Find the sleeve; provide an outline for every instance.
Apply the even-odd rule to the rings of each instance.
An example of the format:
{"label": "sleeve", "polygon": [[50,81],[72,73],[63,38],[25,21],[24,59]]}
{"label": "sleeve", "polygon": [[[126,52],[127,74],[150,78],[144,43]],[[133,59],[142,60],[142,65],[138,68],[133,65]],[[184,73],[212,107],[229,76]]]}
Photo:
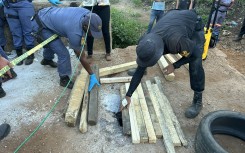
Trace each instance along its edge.
{"label": "sleeve", "polygon": [[146,67],[142,67],[138,66],[136,70],[130,83],[129,89],[128,90],[126,94],[126,96],[131,97],[134,92],[140,83],[145,71],[146,71]]}
{"label": "sleeve", "polygon": [[82,49],[81,40],[82,42],[82,37],[76,34],[69,34],[68,37],[70,47],[75,50],[81,50]]}

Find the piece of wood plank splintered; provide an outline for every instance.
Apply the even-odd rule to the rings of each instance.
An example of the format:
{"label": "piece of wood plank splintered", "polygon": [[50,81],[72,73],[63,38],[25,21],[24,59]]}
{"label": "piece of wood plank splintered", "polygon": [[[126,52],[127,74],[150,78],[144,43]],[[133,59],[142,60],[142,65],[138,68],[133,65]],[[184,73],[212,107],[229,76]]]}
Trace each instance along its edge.
{"label": "piece of wood plank splintered", "polygon": [[132,78],[133,77],[115,77],[113,78],[100,78],[100,82],[101,84],[110,83],[123,83],[130,82]]}
{"label": "piece of wood plank splintered", "polygon": [[173,144],[175,145],[173,146],[181,146],[181,143],[175,128],[173,122],[169,113],[169,110],[167,108],[160,91],[157,85],[158,84],[152,84],[152,88],[155,94],[158,99],[157,99],[160,106],[162,110],[164,117],[165,120],[171,136]]}
{"label": "piece of wood plank splintered", "polygon": [[152,104],[150,96],[145,83],[142,83],[143,90],[146,102],[148,109],[151,119],[155,133],[156,137],[160,139],[162,139],[163,135],[161,129],[158,118],[157,119],[156,113],[154,109],[153,104]]}
{"label": "piece of wood plank splintered", "polygon": [[166,96],[164,95],[164,91],[161,81],[159,77],[154,77],[156,84],[157,82],[158,87],[160,90],[165,103],[166,103],[167,109],[169,111],[170,115],[175,127],[180,140],[183,146],[187,146],[188,144],[188,143],[181,128],[180,124],[175,114],[174,113],[173,108],[172,108],[170,103]]}
{"label": "piece of wood plank splintered", "polygon": [[[126,135],[131,135],[130,119],[129,114],[129,109],[125,108],[122,110],[122,115],[123,129],[123,133]],[[126,89],[125,85],[122,85],[120,88],[121,102],[125,97],[126,93]]]}
{"label": "piece of wood plank splintered", "polygon": [[82,106],[81,115],[79,129],[82,134],[83,133],[87,132],[87,113],[88,107],[89,95],[88,91],[89,81],[88,78],[85,86],[84,98],[83,96]]}
{"label": "piece of wood plank splintered", "polygon": [[146,85],[153,105],[153,106],[159,121],[163,136],[163,142],[165,146],[165,148],[167,152],[168,153],[175,153],[174,145],[173,145],[171,137],[168,129],[165,123],[165,120],[161,110],[159,104],[157,100],[157,98],[154,93],[152,88],[151,83],[148,79],[146,82]]}
{"label": "piece of wood plank splintered", "polygon": [[[158,64],[162,72],[163,73],[164,73],[163,69],[167,67],[169,65],[164,57],[165,56],[160,56],[162,57],[158,60]],[[167,81],[174,81],[175,76],[174,73],[169,73],[171,74],[165,75],[164,76]]]}
{"label": "piece of wood plank splintered", "polygon": [[65,116],[65,122],[66,122],[68,126],[74,127],[76,123],[78,114],[80,109],[81,104],[84,93],[86,83],[88,76],[88,74],[84,67],[80,73],[77,77],[75,81],[74,85],[69,98],[69,102],[67,110]]}
{"label": "piece of wood plank splintered", "polygon": [[[129,112],[131,127],[131,131],[132,143],[136,144],[140,143],[140,138],[139,129],[137,123],[135,111],[134,106],[132,103],[135,101],[133,100],[135,99],[131,98],[131,105],[130,103],[128,110],[129,108]],[[126,91],[127,91],[129,87],[129,83],[124,84],[126,85]]]}
{"label": "piece of wood plank splintered", "polygon": [[156,143],[156,138],[157,140],[155,133],[151,119],[148,109],[145,98],[143,91],[143,89],[141,83],[140,83],[137,89],[139,101],[141,108],[144,121],[145,122],[146,128],[148,135],[149,139],[149,143]]}
{"label": "piece of wood plank splintered", "polygon": [[137,90],[138,89],[138,87],[134,93],[133,93],[132,97],[134,101],[133,103],[130,103],[134,105],[136,117],[137,122],[139,130],[140,136],[140,142],[142,143],[149,142],[148,134],[147,134],[145,122],[144,121],[142,112],[141,107],[139,103],[140,103]]}
{"label": "piece of wood plank splintered", "polygon": [[136,61],[132,61],[134,62],[130,62],[118,65],[108,67],[102,68],[100,68],[99,73],[99,75],[100,77],[113,74],[125,71],[130,69],[138,67],[137,66],[137,65]]}
{"label": "piece of wood plank splintered", "polygon": [[[96,125],[98,120],[98,96],[99,88],[97,84],[95,84],[91,91],[89,93],[89,97],[88,114],[88,124],[94,126],[92,125]],[[97,78],[97,80],[99,80],[98,76],[99,70],[98,66],[93,64],[92,69]]]}

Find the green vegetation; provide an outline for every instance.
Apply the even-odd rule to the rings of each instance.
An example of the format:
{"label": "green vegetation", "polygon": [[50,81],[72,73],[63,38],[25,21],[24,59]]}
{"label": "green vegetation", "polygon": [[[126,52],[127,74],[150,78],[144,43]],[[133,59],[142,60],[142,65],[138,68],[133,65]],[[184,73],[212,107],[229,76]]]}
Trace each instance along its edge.
{"label": "green vegetation", "polygon": [[133,17],[129,14],[125,12],[123,12],[113,8],[111,8],[111,17],[113,44],[112,43],[113,48],[124,48],[131,45],[135,45],[140,37],[145,31],[146,27],[146,25],[145,25],[136,19],[138,17]]}

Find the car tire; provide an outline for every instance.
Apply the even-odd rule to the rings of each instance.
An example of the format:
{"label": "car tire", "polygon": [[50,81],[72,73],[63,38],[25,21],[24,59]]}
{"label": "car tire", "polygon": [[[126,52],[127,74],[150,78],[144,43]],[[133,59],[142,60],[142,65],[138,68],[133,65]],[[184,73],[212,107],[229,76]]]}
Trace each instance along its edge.
{"label": "car tire", "polygon": [[195,149],[196,153],[229,153],[219,145],[216,141],[213,136],[215,134],[223,134],[233,136],[241,139],[245,141],[245,114],[240,113],[226,110],[222,110],[218,111],[212,112],[206,115],[202,120],[197,130],[196,136],[195,139]]}

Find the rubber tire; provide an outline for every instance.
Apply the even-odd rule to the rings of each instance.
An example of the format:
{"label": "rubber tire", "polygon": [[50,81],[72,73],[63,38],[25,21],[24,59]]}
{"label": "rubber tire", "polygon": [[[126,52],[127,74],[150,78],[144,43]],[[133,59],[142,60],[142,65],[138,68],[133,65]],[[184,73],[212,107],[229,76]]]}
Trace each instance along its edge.
{"label": "rubber tire", "polygon": [[220,110],[222,111],[218,111],[212,112],[206,115],[202,120],[197,130],[196,136],[195,139],[195,149],[196,153],[229,153],[223,149],[216,141],[213,136],[215,134],[224,134],[233,136],[241,139],[245,141],[245,114],[244,114],[237,112],[230,111],[224,110]]}

